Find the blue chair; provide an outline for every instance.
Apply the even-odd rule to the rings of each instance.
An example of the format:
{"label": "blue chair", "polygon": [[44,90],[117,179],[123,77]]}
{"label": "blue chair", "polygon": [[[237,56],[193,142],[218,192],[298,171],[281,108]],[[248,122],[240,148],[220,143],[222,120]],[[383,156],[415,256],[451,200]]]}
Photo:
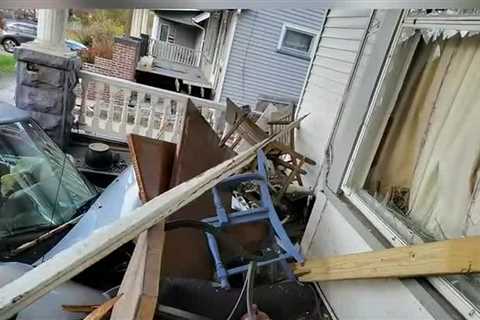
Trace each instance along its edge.
{"label": "blue chair", "polygon": [[[203,219],[203,222],[207,223],[217,228],[222,228],[234,225],[259,221],[263,220],[267,220],[270,224],[275,241],[281,249],[281,253],[274,258],[258,262],[258,266],[266,265],[275,262],[279,261],[287,273],[291,276],[293,276],[285,260],[289,258],[294,258],[297,262],[302,263],[305,259],[292,243],[285,230],[274,208],[268,186],[268,181],[266,163],[266,157],[263,151],[259,150],[257,154],[258,169],[258,173],[251,173],[241,174],[227,178],[213,188],[212,191],[216,213],[215,217]],[[223,191],[231,192],[238,185],[245,182],[254,182],[259,186],[260,192],[260,207],[252,209],[238,211],[227,214],[222,200],[221,193]],[[217,277],[223,289],[231,287],[227,278],[231,275],[246,272],[248,268],[248,264],[229,269],[226,269],[222,261],[217,242],[213,234],[206,233],[209,247],[215,263]]]}

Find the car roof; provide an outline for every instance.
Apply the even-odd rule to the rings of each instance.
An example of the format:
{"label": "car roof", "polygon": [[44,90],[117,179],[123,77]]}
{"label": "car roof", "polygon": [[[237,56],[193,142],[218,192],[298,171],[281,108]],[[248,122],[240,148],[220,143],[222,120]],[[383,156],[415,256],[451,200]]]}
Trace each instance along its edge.
{"label": "car roof", "polygon": [[0,124],[6,124],[30,119],[30,117],[29,113],[14,106],[10,104],[2,102],[0,102]]}

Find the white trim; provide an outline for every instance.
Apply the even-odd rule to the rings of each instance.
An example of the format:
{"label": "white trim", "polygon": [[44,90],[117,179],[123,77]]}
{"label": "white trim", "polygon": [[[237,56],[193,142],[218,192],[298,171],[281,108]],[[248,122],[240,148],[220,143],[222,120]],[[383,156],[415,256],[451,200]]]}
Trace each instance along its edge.
{"label": "white trim", "polygon": [[[392,61],[392,57],[399,41],[401,32],[403,27],[411,27],[411,23],[406,24],[402,23],[397,30],[394,38],[393,45],[390,47],[387,59],[382,69],[380,79],[377,84],[366,116],[349,162],[343,179],[341,188],[348,200],[357,207],[360,211],[386,239],[389,243],[395,247],[405,246],[409,244],[405,239],[410,238],[413,243],[423,242],[421,238],[415,234],[413,230],[401,221],[397,219],[394,223],[397,230],[392,227],[386,220],[389,215],[388,209],[377,202],[364,191],[360,189],[366,177],[366,172],[369,168],[369,164],[373,160],[373,156],[365,157],[361,155],[367,153],[374,156],[375,152],[371,152],[372,148],[376,150],[378,146],[378,132],[384,132],[384,124],[380,123],[376,115],[378,108],[376,104],[384,83],[390,65]],[[467,319],[480,319],[480,308],[476,306],[469,300],[447,280],[441,277],[428,277],[429,282]],[[371,122],[373,118],[376,122],[376,128],[379,130],[372,130]],[[382,110],[386,118],[391,110]],[[470,25],[466,24],[462,24],[464,29],[469,30]],[[434,22],[430,24],[440,28],[442,24],[435,24]],[[377,131],[376,137],[373,137],[372,131]],[[367,151],[366,148],[366,143],[370,143]],[[437,17],[443,21],[446,17]],[[475,22],[474,27],[479,26]],[[413,27],[418,27],[414,23]]]}
{"label": "white trim", "polygon": [[225,58],[221,72],[219,81],[215,89],[215,94],[214,101],[218,103],[220,102],[222,95],[224,83],[227,71],[232,49],[234,38],[236,32],[236,28],[238,24],[240,18],[241,10],[239,9],[234,12],[231,22],[231,30],[229,34],[228,33],[228,38],[226,42],[227,46]]}
{"label": "white trim", "polygon": [[209,18],[210,18],[210,12],[204,12],[192,18],[193,21],[198,24],[199,23]]}
{"label": "white trim", "polygon": [[[277,45],[277,52],[301,58],[304,58],[312,60],[314,54],[316,49],[320,32],[312,29],[289,23],[283,23],[281,33]],[[291,48],[284,46],[284,42],[287,31],[292,31],[304,34],[312,37],[308,51],[304,51]]]}

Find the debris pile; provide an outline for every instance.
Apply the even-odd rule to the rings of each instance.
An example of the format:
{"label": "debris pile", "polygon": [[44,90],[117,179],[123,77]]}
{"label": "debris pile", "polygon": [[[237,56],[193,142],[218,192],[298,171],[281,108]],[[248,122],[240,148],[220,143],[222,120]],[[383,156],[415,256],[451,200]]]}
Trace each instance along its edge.
{"label": "debris pile", "polygon": [[[236,133],[232,129],[230,134],[245,141],[243,151],[227,143],[232,141],[228,134],[220,139],[190,100],[179,145],[134,135],[129,135],[128,144],[140,201],[144,205],[98,229],[42,263],[22,277],[6,285],[0,293],[0,308],[6,317],[14,314],[66,280],[97,266],[96,262],[116,251],[129,241],[134,239],[134,248],[118,288],[107,291],[110,298],[100,305],[64,305],[63,309],[71,313],[84,313],[87,319],[153,319],[159,317],[184,319],[189,314],[198,318],[223,319],[319,319],[319,303],[312,288],[290,281],[295,279],[289,263],[305,261],[296,245],[308,214],[303,208],[311,201],[311,194],[301,189],[302,165],[315,163],[280,140],[284,131],[274,136],[265,132],[246,116],[240,115],[241,123],[233,122],[231,126],[243,131]],[[287,132],[298,125],[300,120],[283,123]],[[238,108],[229,100],[229,106],[235,114],[240,113]],[[284,309],[279,312],[278,300],[283,302]],[[117,261],[118,265],[125,265],[126,261]],[[209,301],[202,304],[195,301]]]}

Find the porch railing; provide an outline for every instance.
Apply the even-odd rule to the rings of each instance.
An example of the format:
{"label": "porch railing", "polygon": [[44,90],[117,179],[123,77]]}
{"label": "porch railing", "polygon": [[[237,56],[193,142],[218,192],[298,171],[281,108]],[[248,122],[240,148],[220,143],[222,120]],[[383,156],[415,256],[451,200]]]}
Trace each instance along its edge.
{"label": "porch railing", "polygon": [[169,43],[164,41],[159,41],[151,38],[150,43],[150,54],[156,59],[164,59],[175,63],[182,64],[190,66],[198,66],[200,61],[201,53],[199,50],[195,50],[191,48]]}
{"label": "porch railing", "polygon": [[77,100],[77,105],[74,111],[77,123],[73,130],[89,135],[117,141],[126,141],[128,133],[132,133],[176,143],[179,141],[183,127],[184,118],[188,99],[192,100],[196,107],[200,109],[202,114],[220,136],[223,132],[225,116],[225,106],[206,99],[202,99],[140,84],[130,81],[106,76],[86,71],[80,71],[80,77],[82,91]]}

